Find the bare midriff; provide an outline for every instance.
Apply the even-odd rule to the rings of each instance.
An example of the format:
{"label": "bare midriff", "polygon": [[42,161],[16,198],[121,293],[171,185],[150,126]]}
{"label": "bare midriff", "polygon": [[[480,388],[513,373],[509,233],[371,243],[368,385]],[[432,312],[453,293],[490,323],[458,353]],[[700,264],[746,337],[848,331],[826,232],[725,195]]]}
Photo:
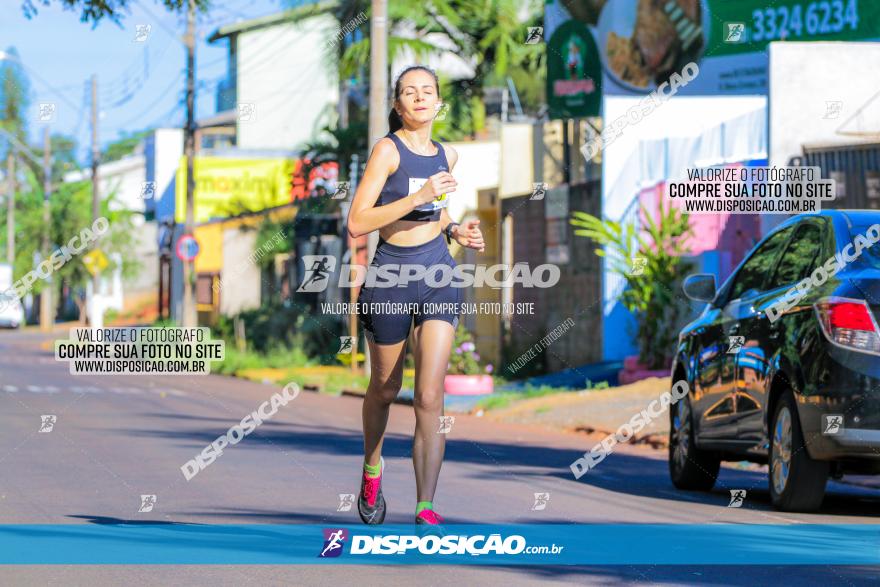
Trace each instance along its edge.
{"label": "bare midriff", "polygon": [[398,220],[380,229],[380,235],[382,239],[390,244],[398,246],[416,246],[432,240],[440,234],[440,221],[422,221]]}

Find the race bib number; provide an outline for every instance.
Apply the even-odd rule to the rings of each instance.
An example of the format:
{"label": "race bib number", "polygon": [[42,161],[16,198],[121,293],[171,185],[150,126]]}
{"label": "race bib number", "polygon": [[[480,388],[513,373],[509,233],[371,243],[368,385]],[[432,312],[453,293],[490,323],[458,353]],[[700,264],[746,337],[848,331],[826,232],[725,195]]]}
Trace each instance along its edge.
{"label": "race bib number", "polygon": [[[441,194],[430,203],[417,207],[416,210],[428,212],[448,207],[448,194]],[[409,178],[409,189],[408,196],[416,192],[427,182],[427,178]]]}

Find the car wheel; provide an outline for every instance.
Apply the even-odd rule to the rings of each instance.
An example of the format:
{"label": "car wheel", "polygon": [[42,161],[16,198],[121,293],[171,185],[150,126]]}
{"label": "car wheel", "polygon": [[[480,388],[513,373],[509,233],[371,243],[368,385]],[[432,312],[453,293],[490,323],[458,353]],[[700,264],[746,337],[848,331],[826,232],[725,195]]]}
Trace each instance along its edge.
{"label": "car wheel", "polygon": [[793,394],[789,390],[781,399],[776,407],[770,434],[769,488],[772,504],[778,509],[784,511],[817,511],[821,505],[825,492],[830,466],[828,462],[814,460],[809,455],[806,449]]}
{"label": "car wheel", "polygon": [[698,449],[694,441],[694,427],[689,395],[681,399],[672,406],[671,415],[669,445],[669,468],[671,479],[675,487],[686,490],[696,490],[709,491],[715,484],[720,466],[720,460],[711,453]]}

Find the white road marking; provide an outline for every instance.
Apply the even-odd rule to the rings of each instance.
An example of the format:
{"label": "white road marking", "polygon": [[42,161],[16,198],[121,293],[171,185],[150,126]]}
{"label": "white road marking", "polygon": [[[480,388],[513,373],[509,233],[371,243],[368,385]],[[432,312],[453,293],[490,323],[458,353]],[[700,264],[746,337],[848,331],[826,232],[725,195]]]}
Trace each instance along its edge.
{"label": "white road marking", "polygon": [[100,393],[104,392],[100,388],[92,386],[74,386],[69,389],[74,393],[80,394],[87,393]]}
{"label": "white road marking", "polygon": [[151,390],[154,391],[163,391],[170,395],[181,397],[183,397],[187,395],[186,393],[180,390],[174,389],[166,389],[164,390]]}
{"label": "white road marking", "polygon": [[148,389],[135,387],[122,387],[102,388],[95,386],[74,386],[61,388],[51,385],[46,386],[32,385],[25,386],[20,390],[17,386],[6,384],[0,386],[0,390],[9,393],[17,393],[25,390],[32,393],[43,393],[54,394],[66,391],[76,394],[80,394],[93,393],[97,394],[109,392],[125,395],[139,395],[147,392],[151,392],[159,396],[168,395],[179,397],[184,397],[188,394],[180,390],[171,388],[152,388]]}
{"label": "white road marking", "polygon": [[142,394],[141,390],[137,388],[127,387],[129,388],[117,387],[113,387],[108,390],[115,393],[124,394]]}

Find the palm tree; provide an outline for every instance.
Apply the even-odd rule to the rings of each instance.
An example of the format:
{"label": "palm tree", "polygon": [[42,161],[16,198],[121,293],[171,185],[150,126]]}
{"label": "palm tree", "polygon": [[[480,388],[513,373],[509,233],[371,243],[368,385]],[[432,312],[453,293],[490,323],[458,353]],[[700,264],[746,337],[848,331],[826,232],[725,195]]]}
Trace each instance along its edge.
{"label": "palm tree", "polygon": [[[390,2],[388,10],[390,23],[389,48],[389,62],[404,55],[407,49],[419,60],[449,53],[456,54],[475,70],[472,76],[459,79],[447,79],[441,76],[441,96],[449,105],[446,119],[438,122],[435,130],[440,140],[452,140],[474,135],[482,129],[484,120],[483,88],[502,85],[511,77],[522,91],[523,102],[536,110],[543,99],[544,44],[524,44],[528,27],[541,24],[543,6],[538,0],[529,0],[525,5],[519,0],[429,0],[425,2]],[[347,78],[369,69],[370,38],[365,34],[342,50],[341,45],[338,65],[340,77]],[[334,13],[342,26],[356,18],[359,13],[369,14],[369,0],[343,0]],[[426,39],[431,33],[443,35],[443,43],[438,46]],[[367,34],[370,27],[366,24],[362,28]]]}
{"label": "palm tree", "polygon": [[622,277],[628,286],[619,298],[624,307],[635,315],[638,326],[637,336],[640,360],[653,369],[663,368],[670,358],[669,352],[674,346],[680,325],[679,320],[683,306],[679,288],[682,280],[689,270],[689,264],[682,259],[688,252],[688,239],[693,235],[688,215],[671,205],[665,207],[661,201],[656,216],[644,206],[640,207],[641,223],[636,221],[625,223],[600,218],[581,211],[573,211],[570,223],[576,227],[573,234],[588,238],[596,244],[595,254],[606,259],[608,270]]}
{"label": "palm tree", "polygon": [[303,172],[307,178],[313,169],[329,162],[339,162],[339,180],[351,180],[348,176],[349,170],[348,165],[355,154],[360,155],[363,163],[363,155],[367,150],[367,125],[363,122],[357,121],[346,127],[333,129],[329,127],[324,128],[323,132],[330,137],[326,140],[318,140],[305,144],[302,149],[302,156],[304,161]]}

